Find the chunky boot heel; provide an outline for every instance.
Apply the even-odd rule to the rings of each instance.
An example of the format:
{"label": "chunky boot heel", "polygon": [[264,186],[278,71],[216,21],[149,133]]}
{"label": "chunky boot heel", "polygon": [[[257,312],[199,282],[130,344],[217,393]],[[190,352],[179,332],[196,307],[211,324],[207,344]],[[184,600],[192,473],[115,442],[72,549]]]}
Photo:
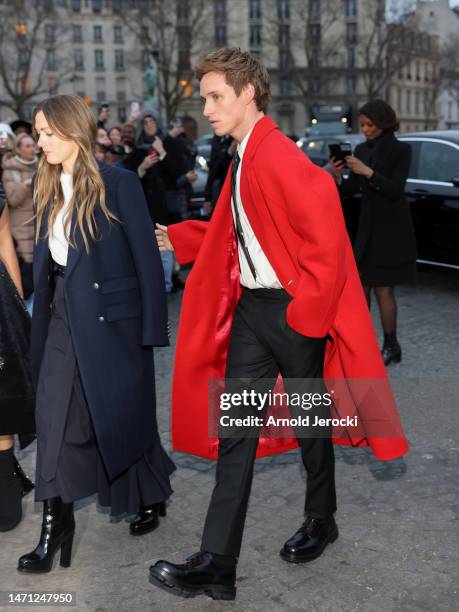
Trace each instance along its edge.
{"label": "chunky boot heel", "polygon": [[18,571],[28,573],[45,573],[51,571],[53,567],[53,563],[56,552],[60,550],[61,555],[60,560],[61,566],[66,567],[70,566],[72,546],[75,528],[75,524],[72,503],[67,504],[62,502],[60,497],[44,500],[43,513],[43,520],[39,543],[32,552],[22,556],[18,562]]}
{"label": "chunky boot heel", "polygon": [[143,535],[152,531],[159,526],[159,516],[163,517],[166,516],[166,504],[164,501],[147,506],[142,506],[136,517],[130,524],[130,535]]}
{"label": "chunky boot heel", "polygon": [[71,557],[74,533],[70,533],[72,534],[63,543],[61,547],[60,560],[60,565],[65,568],[70,567],[71,563]]}

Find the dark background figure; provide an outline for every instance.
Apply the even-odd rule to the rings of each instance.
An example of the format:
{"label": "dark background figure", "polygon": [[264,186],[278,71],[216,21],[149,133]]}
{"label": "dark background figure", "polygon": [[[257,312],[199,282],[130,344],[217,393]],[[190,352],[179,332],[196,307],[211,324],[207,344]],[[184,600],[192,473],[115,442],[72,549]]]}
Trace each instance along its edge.
{"label": "dark background figure", "polygon": [[14,435],[18,435],[21,448],[27,446],[34,438],[35,427],[34,412],[34,393],[29,364],[30,317],[22,300],[22,287],[20,273],[9,224],[5,195],[0,182],[0,493],[0,532],[7,531],[17,526],[22,517],[22,497],[34,487],[21,469],[14,454]]}
{"label": "dark background figure", "polygon": [[105,102],[103,102],[99,107],[97,123],[97,127],[106,129],[105,128],[107,122],[110,117],[110,107],[109,103]]}
{"label": "dark background figure", "polygon": [[[384,335],[382,354],[386,365],[393,361],[398,363],[402,356],[400,344],[397,339],[397,306],[393,287],[400,284],[413,284],[416,280],[416,247],[414,231],[410,210],[404,194],[405,183],[408,176],[411,159],[411,148],[409,144],[398,141],[393,133],[399,128],[395,111],[383,100],[375,100],[367,103],[359,111],[359,122],[366,141],[357,146],[353,156],[347,156],[344,163],[331,160],[332,171],[343,197],[350,197],[360,191],[362,196],[360,217],[354,244],[354,250],[361,279],[369,306],[373,289],[377,299]],[[350,171],[349,179],[343,179],[343,171],[346,164]]]}
{"label": "dark background figure", "polygon": [[[181,210],[182,202],[177,182],[180,176],[186,173],[185,160],[182,144],[175,138],[168,134],[163,137],[159,115],[153,110],[145,110],[139,117],[134,151],[125,164],[129,169],[136,171],[142,182],[151,217],[154,223],[168,225],[181,220]],[[166,283],[166,292],[171,293],[173,286],[172,278],[173,270],[173,258],[172,253],[161,253]]]}
{"label": "dark background figure", "polygon": [[209,166],[209,172],[205,190],[205,195],[206,201],[203,207],[209,215],[212,212],[215,206],[232,160],[238,144],[228,135],[222,136],[214,135],[211,144],[211,152]]}
{"label": "dark background figure", "polygon": [[10,123],[10,127],[17,137],[23,133],[27,134],[32,135],[32,127],[31,123],[22,119],[18,119]]}

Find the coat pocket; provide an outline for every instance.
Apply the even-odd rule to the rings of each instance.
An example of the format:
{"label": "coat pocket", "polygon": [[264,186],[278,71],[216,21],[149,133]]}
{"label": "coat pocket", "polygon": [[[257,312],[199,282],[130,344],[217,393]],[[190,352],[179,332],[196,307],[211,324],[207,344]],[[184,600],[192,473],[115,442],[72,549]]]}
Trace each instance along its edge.
{"label": "coat pocket", "polygon": [[135,289],[139,287],[139,282],[137,276],[131,276],[127,277],[123,277],[106,280],[101,283],[101,294],[107,294],[120,291],[124,291],[132,289]]}
{"label": "coat pocket", "polygon": [[119,320],[133,318],[141,316],[142,312],[142,306],[140,301],[139,301],[125,303],[112,305],[106,307],[106,314],[105,319],[107,322],[111,322]]}

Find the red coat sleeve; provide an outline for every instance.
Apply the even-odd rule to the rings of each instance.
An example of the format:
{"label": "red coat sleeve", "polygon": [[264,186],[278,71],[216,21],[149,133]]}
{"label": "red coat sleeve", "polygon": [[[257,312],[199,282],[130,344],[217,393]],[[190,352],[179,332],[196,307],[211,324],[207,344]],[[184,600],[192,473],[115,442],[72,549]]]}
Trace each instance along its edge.
{"label": "red coat sleeve", "polygon": [[322,337],[326,336],[335,318],[339,296],[344,285],[346,274],[346,241],[348,240],[338,192],[332,177],[326,172],[313,164],[305,157],[301,157],[288,151],[284,164],[279,164],[272,155],[267,174],[263,173],[263,183],[267,197],[272,197],[275,205],[285,208],[288,220],[292,228],[301,238],[301,245],[297,253],[297,260],[300,271],[295,294],[287,310],[287,322],[295,330],[303,335],[313,337]]}
{"label": "red coat sleeve", "polygon": [[180,264],[185,264],[194,262],[198,254],[201,245],[204,239],[209,223],[204,221],[186,221],[168,226],[168,235],[173,245],[175,254]]}

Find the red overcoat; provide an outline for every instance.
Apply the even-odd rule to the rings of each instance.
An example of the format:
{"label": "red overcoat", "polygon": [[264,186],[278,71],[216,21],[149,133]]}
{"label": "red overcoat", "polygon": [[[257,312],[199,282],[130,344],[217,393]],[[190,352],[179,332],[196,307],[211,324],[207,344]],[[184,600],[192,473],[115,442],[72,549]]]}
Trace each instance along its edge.
{"label": "red overcoat", "polygon": [[[328,336],[323,376],[332,379],[379,379],[388,386],[383,403],[379,402],[385,425],[383,438],[367,432],[335,438],[333,442],[362,446],[369,445],[378,458],[388,460],[404,455],[408,448],[377,342],[373,325],[364,296],[344,222],[338,192],[332,177],[325,171],[313,164],[293,142],[282,134],[269,116],[264,116],[255,126],[245,148],[240,181],[241,196],[248,219],[259,242],[283,287],[293,297],[287,309],[287,322],[294,329],[305,336],[320,337]],[[224,377],[226,358],[233,313],[240,295],[238,256],[231,209],[230,171],[210,222],[189,221],[169,226],[169,235],[179,263],[195,262],[186,282],[178,331],[172,393],[172,439],[173,449],[209,458],[217,458],[218,440],[208,436],[208,380]],[[257,455],[262,456],[289,450],[298,445],[296,439],[260,438]],[[353,407],[365,423],[365,411],[375,411],[375,401],[370,407],[367,401]],[[353,404],[352,391],[348,399]]]}

